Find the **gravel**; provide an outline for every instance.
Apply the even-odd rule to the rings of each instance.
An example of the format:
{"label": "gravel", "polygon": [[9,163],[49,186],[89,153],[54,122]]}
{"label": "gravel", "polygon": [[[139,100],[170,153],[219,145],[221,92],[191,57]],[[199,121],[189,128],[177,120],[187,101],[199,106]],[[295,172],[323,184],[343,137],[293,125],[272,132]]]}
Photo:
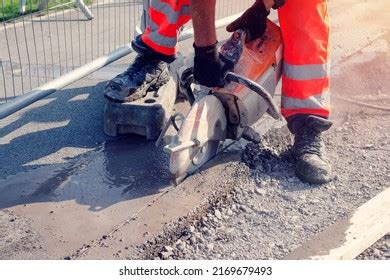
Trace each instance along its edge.
{"label": "gravel", "polygon": [[361,260],[390,260],[390,234],[389,234],[387,235],[386,235],[375,243],[369,248],[359,255],[356,259]]}
{"label": "gravel", "polygon": [[[390,177],[390,138],[384,131],[390,131],[390,116],[370,115],[358,111],[353,117],[353,123],[349,115],[338,122],[336,126],[326,135],[329,157],[333,163],[334,178],[331,183],[323,185],[311,185],[300,182],[294,173],[294,161],[290,153],[291,137],[286,127],[272,130],[264,136],[261,144],[248,143],[242,153],[242,162],[237,165],[245,165],[250,168],[250,176],[239,185],[222,200],[216,202],[198,220],[188,225],[187,229],[177,234],[173,244],[167,244],[172,250],[157,251],[153,253],[163,259],[280,259],[309,239],[349,213],[386,188]],[[379,245],[364,255],[372,258],[385,250],[378,258],[388,258],[388,238],[385,245]],[[359,137],[364,132],[366,137]]]}
{"label": "gravel", "polygon": [[32,259],[44,256],[46,251],[39,242],[39,234],[32,229],[30,220],[24,217],[15,214],[11,211],[7,210],[0,210],[0,259],[3,260],[7,260],[18,259],[18,252],[23,251],[27,252],[23,259]]}

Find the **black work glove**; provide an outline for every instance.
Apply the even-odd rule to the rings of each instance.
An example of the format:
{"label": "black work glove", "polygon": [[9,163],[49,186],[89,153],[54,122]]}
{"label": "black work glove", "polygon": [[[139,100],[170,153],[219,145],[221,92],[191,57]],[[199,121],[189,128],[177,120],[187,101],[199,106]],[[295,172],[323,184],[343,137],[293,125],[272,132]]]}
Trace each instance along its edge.
{"label": "black work glove", "polygon": [[225,84],[225,77],[228,71],[231,71],[233,68],[233,63],[222,57],[219,53],[217,49],[217,43],[213,44],[214,45],[203,47],[198,47],[194,45],[195,52],[194,65],[194,77],[197,82],[202,85],[209,87],[223,87]]}
{"label": "black work glove", "polygon": [[229,32],[233,32],[239,29],[245,30],[247,34],[246,41],[247,42],[254,40],[261,37],[265,32],[267,24],[267,18],[270,12],[266,10],[263,0],[257,0],[252,6],[243,13],[243,15],[227,26],[226,30]]}

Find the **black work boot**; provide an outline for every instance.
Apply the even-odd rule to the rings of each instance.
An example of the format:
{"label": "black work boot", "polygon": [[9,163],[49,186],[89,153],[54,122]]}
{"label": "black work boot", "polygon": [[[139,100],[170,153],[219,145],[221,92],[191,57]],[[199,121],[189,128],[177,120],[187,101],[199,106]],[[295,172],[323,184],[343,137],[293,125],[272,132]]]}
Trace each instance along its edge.
{"label": "black work boot", "polygon": [[297,115],[287,119],[289,129],[294,135],[294,143],[292,150],[294,156],[296,160],[295,171],[296,175],[301,181],[313,184],[322,184],[331,181],[332,177],[331,165],[326,157],[325,144],[322,138],[322,132],[327,130],[331,127],[332,122],[326,119],[312,115]]}
{"label": "black work boot", "polygon": [[134,61],[125,72],[118,75],[107,83],[104,92],[104,96],[111,101],[123,103],[124,102],[130,102],[141,98],[146,95],[149,88],[153,87],[157,88],[169,81],[170,76],[167,63],[157,59],[144,55],[138,55]]}

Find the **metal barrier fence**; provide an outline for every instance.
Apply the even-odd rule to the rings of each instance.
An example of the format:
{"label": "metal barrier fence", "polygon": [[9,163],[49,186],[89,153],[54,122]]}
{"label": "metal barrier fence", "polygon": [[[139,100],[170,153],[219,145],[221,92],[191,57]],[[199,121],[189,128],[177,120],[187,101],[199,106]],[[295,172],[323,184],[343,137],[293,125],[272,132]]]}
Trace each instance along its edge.
{"label": "metal barrier fence", "polygon": [[[12,113],[57,90],[130,53],[131,48],[129,43],[139,29],[142,15],[148,5],[148,1],[136,0],[78,0],[23,0],[0,0],[0,40],[1,44],[0,53],[0,119],[5,117]],[[254,0],[219,0],[217,6],[217,17],[220,21],[220,26],[228,24],[223,19],[229,16],[239,13],[252,4]],[[189,38],[192,34],[189,26],[183,33],[182,39]],[[23,10],[24,3],[24,15],[19,14]]]}
{"label": "metal barrier fence", "polygon": [[[3,21],[1,25],[0,37],[1,45],[0,53],[1,61],[1,75],[2,90],[0,96],[0,102],[6,102],[13,98],[28,92],[38,87],[115,49],[129,41],[135,34],[135,27],[142,13],[142,1],[114,0],[96,0],[87,5],[94,18],[90,21],[74,3],[67,0],[51,0],[45,10],[34,12],[33,1],[26,1],[26,15]],[[19,10],[12,10],[10,16],[16,16]],[[39,5],[46,0],[38,0]],[[10,0],[10,3],[14,3],[18,0]]]}

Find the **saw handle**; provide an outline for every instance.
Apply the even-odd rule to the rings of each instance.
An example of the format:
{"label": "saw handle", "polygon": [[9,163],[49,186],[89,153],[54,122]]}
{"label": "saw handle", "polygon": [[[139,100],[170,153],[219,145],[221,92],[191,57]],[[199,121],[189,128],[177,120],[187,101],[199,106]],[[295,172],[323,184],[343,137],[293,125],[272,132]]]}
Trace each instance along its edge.
{"label": "saw handle", "polygon": [[191,86],[195,81],[193,73],[193,67],[192,67],[183,71],[183,72],[181,75],[179,85],[179,91],[185,95],[191,106],[192,106],[195,101],[195,97],[192,90]]}
{"label": "saw handle", "polygon": [[[228,82],[234,82],[245,86],[259,95],[263,98],[268,105],[268,109],[267,111],[274,119],[281,120],[282,118],[277,105],[275,103],[271,94],[263,87],[257,83],[249,79],[237,74],[232,72],[228,72],[224,79]],[[180,92],[184,93],[191,106],[195,101],[195,97],[192,90],[191,85],[195,80],[193,74],[193,68],[187,68],[182,74],[180,79],[179,88]]]}
{"label": "saw handle", "polygon": [[257,83],[247,78],[232,72],[228,72],[225,78],[226,81],[231,82],[235,82],[239,84],[241,84],[245,86],[259,95],[265,100],[269,107],[267,111],[273,118],[277,120],[281,120],[282,118],[277,105],[275,103],[271,94],[263,87]]}

